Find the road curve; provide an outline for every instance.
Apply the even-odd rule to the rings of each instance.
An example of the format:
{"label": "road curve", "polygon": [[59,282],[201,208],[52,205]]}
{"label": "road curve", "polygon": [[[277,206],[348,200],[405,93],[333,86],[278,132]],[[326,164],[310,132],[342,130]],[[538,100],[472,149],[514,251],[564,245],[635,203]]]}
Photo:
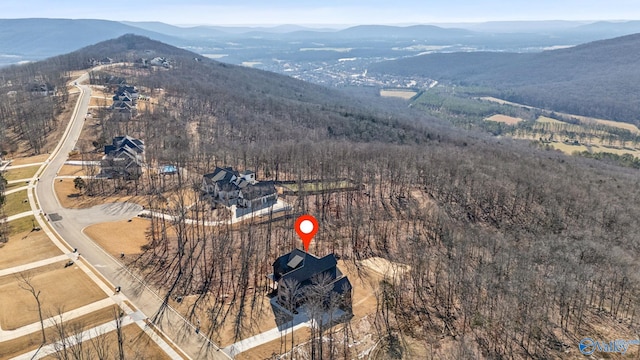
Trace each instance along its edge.
{"label": "road curve", "polygon": [[[106,252],[82,232],[83,228],[93,223],[126,219],[135,216],[141,209],[135,204],[126,203],[101,205],[87,210],[64,209],[60,204],[53,188],[56,175],[66,160],[69,152],[73,150],[81,132],[88,109],[92,89],[87,85],[76,85],[80,91],[78,102],[67,131],[59,146],[59,150],[49,162],[36,183],[36,197],[42,210],[50,220],[51,225],[72,248],[76,248],[81,255],[110,282],[121,287],[123,294],[127,296],[132,303],[148,317],[152,317],[162,304],[161,298],[119,262]],[[195,333],[195,328],[176,312],[170,308],[157,326],[187,354],[194,359],[230,359],[223,351],[218,351],[218,347],[200,334]],[[88,78],[86,74],[77,80],[77,84]]]}

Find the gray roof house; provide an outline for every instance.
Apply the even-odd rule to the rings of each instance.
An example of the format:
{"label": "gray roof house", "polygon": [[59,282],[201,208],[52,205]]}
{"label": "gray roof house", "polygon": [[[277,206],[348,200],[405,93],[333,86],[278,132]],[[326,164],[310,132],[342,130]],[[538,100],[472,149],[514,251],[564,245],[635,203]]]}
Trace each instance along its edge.
{"label": "gray roof house", "polygon": [[136,115],[137,111],[136,103],[138,98],[138,93],[137,89],[133,86],[127,85],[120,85],[112,98],[113,102],[110,108],[113,111],[115,111],[127,118],[129,118]]}
{"label": "gray roof house", "polygon": [[240,207],[251,208],[268,204],[277,200],[277,192],[272,182],[258,182],[255,178],[255,172],[251,171],[245,171],[240,173],[231,167],[216,167],[212,173],[203,175],[202,189],[203,193],[211,197],[214,202],[218,202],[228,206],[236,205]]}
{"label": "gray roof house", "polygon": [[282,284],[286,281],[293,281],[299,285],[299,300],[296,306],[304,302],[304,298],[305,288],[314,285],[315,277],[321,274],[325,274],[330,281],[331,288],[331,292],[337,295],[341,298],[340,308],[351,310],[351,296],[352,286],[348,278],[341,273],[337,266],[337,260],[334,254],[330,254],[320,258],[312,254],[303,251],[299,249],[294,249],[293,251],[277,258],[273,265],[273,273],[266,276],[273,281],[278,293],[278,300],[282,305],[286,305],[285,296]]}
{"label": "gray roof house", "polygon": [[104,150],[105,154],[101,161],[101,172],[108,177],[121,177],[127,179],[136,179],[142,174],[142,165],[144,161],[144,145],[143,141],[132,137],[128,136],[120,136],[113,138],[111,145],[105,146]]}
{"label": "gray roof house", "polygon": [[260,182],[256,184],[246,186],[240,190],[238,204],[243,207],[250,208],[257,208],[265,204],[273,202],[277,200],[277,192],[273,183],[274,182]]}

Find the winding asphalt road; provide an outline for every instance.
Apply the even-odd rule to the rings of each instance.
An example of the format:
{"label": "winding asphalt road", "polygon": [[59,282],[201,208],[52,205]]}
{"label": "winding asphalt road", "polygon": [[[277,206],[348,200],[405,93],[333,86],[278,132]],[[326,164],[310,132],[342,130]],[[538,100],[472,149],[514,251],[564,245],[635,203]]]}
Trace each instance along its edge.
{"label": "winding asphalt road", "polygon": [[[130,272],[118,261],[106,252],[82,232],[82,229],[91,224],[128,219],[136,216],[143,209],[136,204],[126,203],[106,204],[83,210],[62,208],[53,188],[56,175],[66,160],[69,152],[73,150],[82,129],[87,112],[92,90],[86,85],[76,85],[80,92],[77,106],[59,151],[42,173],[36,185],[36,194],[40,207],[50,220],[51,225],[71,247],[77,248],[82,257],[92,265],[104,277],[114,285],[121,286],[122,292],[132,303],[148,317],[152,317],[162,305],[162,300],[153,290],[148,287],[136,276]],[[193,359],[228,359],[231,358],[203,336],[194,332],[195,328],[174,310],[168,309],[160,322],[156,324],[171,340]],[[87,80],[89,74],[85,74],[75,81],[79,84]]]}

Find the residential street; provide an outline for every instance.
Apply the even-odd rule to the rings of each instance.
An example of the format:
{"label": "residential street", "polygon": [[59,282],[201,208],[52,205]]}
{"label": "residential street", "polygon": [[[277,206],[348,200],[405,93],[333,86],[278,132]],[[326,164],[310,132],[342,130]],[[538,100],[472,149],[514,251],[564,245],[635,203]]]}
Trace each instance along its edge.
{"label": "residential street", "polygon": [[[55,156],[51,158],[46,168],[39,176],[40,180],[36,185],[37,200],[41,208],[50,220],[51,224],[58,234],[73,248],[77,248],[82,257],[96,269],[114,286],[121,286],[123,294],[147,317],[152,317],[162,304],[161,298],[138,278],[123,267],[121,263],[104,251],[82,232],[83,228],[90,224],[101,222],[122,220],[136,216],[142,210],[139,206],[127,203],[102,205],[86,210],[64,209],[59,203],[54,191],[54,182],[57,173],[67,159],[67,154],[73,149],[82,129],[91,94],[90,86],[78,85],[81,90],[77,108],[59,149]],[[195,334],[193,326],[174,311],[166,311],[162,322],[157,326],[185,352],[193,359],[223,359],[230,358],[200,334]],[[86,74],[76,82],[87,78]]]}

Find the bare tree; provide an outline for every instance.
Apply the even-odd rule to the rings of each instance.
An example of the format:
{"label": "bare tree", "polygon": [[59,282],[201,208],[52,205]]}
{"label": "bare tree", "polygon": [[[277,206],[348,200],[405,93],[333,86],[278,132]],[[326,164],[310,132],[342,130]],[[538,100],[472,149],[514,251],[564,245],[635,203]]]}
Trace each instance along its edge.
{"label": "bare tree", "polygon": [[114,318],[116,326],[116,330],[118,349],[118,360],[125,360],[124,345],[124,334],[122,330],[122,317],[124,314],[120,308],[114,308]]}
{"label": "bare tree", "polygon": [[110,343],[102,330],[96,330],[95,336],[91,338],[90,342],[93,350],[91,355],[94,355],[96,359],[101,360],[105,360],[109,359],[109,355],[111,354]]}
{"label": "bare tree", "polygon": [[293,279],[285,279],[279,283],[278,288],[278,301],[285,306],[287,310],[291,313],[291,324],[290,328],[291,332],[291,348],[292,350],[295,344],[293,328],[294,324],[294,317],[293,315],[297,312],[296,308],[301,299],[302,293],[300,284],[297,280]]}
{"label": "bare tree", "polygon": [[42,344],[46,344],[46,338],[44,322],[41,300],[40,298],[41,292],[35,288],[32,282],[32,276],[28,273],[23,272],[18,275],[19,287],[24,290],[29,292],[33,297],[37,305],[39,318],[41,326]]}

